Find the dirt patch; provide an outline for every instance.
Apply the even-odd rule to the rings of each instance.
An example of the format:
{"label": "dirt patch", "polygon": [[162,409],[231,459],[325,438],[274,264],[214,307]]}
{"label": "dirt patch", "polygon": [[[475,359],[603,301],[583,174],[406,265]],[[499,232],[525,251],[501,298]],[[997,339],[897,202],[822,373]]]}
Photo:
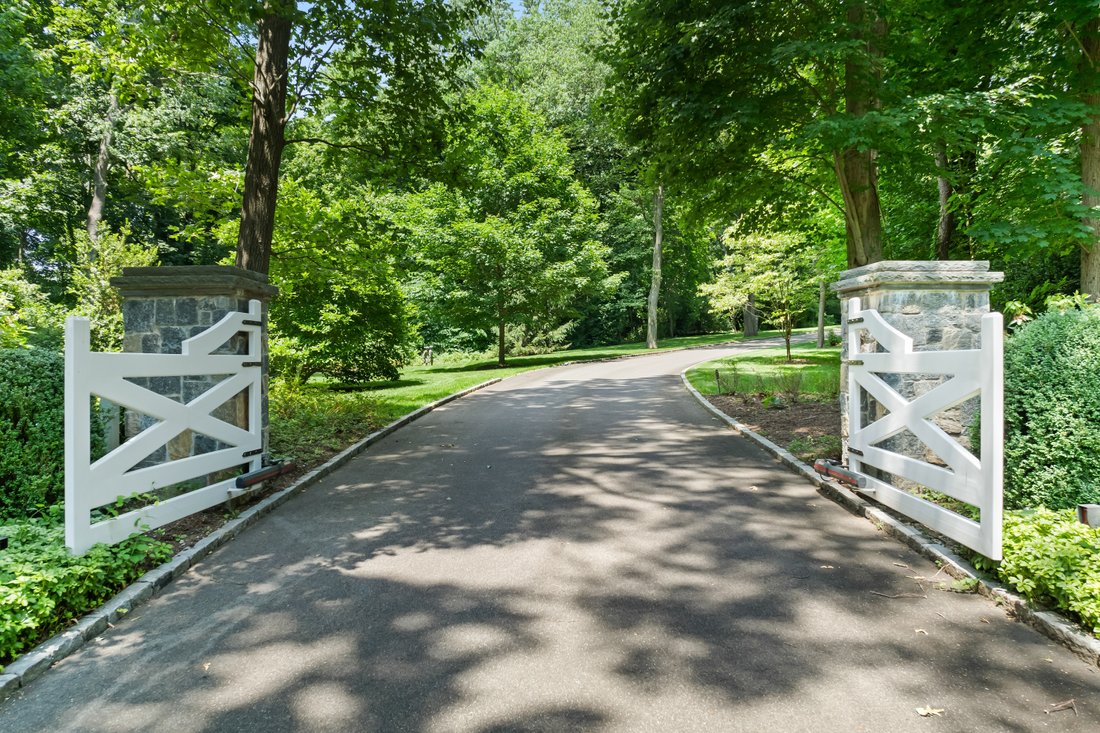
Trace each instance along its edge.
{"label": "dirt patch", "polygon": [[762,395],[711,395],[706,398],[717,408],[755,432],[786,448],[802,460],[810,462],[816,458],[840,458],[841,415],[839,403],[834,400],[826,401],[816,401],[804,399],[783,401],[782,406],[766,405]]}

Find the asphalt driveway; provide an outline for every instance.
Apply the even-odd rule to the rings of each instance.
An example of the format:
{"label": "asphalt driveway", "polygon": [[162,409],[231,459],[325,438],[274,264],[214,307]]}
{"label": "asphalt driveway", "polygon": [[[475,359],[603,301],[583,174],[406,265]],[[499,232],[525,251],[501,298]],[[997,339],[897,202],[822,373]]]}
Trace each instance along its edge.
{"label": "asphalt driveway", "polygon": [[[129,618],[0,705],[0,731],[412,731],[501,733],[505,731],[1094,731],[1100,730],[1100,672],[1021,624],[982,597],[937,590],[936,567],[823,497],[752,444],[727,430],[684,391],[677,375],[686,365],[732,352],[717,348],[529,372],[445,406],[390,436],[208,557]],[[1073,698],[1078,711],[1043,712],[1049,705]]]}

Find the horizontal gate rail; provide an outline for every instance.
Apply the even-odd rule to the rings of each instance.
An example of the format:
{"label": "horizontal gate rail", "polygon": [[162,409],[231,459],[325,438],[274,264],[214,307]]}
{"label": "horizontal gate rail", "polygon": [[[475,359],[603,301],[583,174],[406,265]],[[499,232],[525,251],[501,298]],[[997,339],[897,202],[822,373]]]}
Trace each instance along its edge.
{"label": "horizontal gate rail", "polygon": [[[248,312],[231,312],[211,327],[182,343],[181,354],[106,353],[90,351],[90,327],[87,319],[72,317],[66,320],[65,373],[65,543],[73,553],[82,554],[96,543],[116,543],[136,532],[158,527],[228,500],[234,477],[108,518],[93,518],[93,510],[117,501],[237,467],[260,468],[262,446],[261,303],[251,299]],[[93,462],[91,450],[93,396],[159,420],[155,423]],[[159,394],[128,380],[187,375],[226,377],[186,404]],[[187,430],[212,438],[225,446],[209,452],[136,469],[146,458]],[[246,389],[248,402],[247,430],[217,418],[210,413]],[[239,333],[247,334],[248,354],[214,354],[222,345]]]}
{"label": "horizontal gate rail", "polygon": [[[847,302],[849,468],[858,474],[874,468],[977,507],[981,515],[977,522],[868,474],[864,491],[881,503],[995,560],[1001,560],[1003,476],[1003,323],[1001,313],[983,314],[981,322],[981,349],[913,352],[913,339],[893,327],[875,310],[862,310],[858,297]],[[975,396],[980,396],[981,456],[977,457],[930,419],[938,413],[956,406]],[[878,375],[906,374],[949,376],[948,380],[910,401]],[[940,466],[883,448],[881,442],[908,430],[947,465]],[[886,410],[886,414],[864,424],[863,401],[867,394]],[[870,353],[858,352],[862,330],[868,332],[882,351]]]}

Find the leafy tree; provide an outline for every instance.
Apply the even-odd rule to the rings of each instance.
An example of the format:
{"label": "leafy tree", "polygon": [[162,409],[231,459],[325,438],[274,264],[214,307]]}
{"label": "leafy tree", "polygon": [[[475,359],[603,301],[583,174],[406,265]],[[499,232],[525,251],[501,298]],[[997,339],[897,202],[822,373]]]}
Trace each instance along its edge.
{"label": "leafy tree", "polygon": [[[845,215],[849,265],[858,266],[882,259],[881,217],[877,183],[876,145],[884,119],[880,113],[882,54],[887,27],[875,4],[858,0],[824,11],[817,4],[797,2],[702,2],[672,5],[654,0],[620,0],[612,5],[617,35],[607,54],[614,70],[613,94],[622,108],[627,139],[647,146],[667,178],[723,192],[725,198],[750,196],[763,178],[796,184],[833,200]],[[838,198],[819,184],[823,172],[831,173]]]}
{"label": "leafy tree", "polygon": [[373,379],[396,379],[409,350],[413,331],[395,269],[393,215],[387,201],[362,188],[354,195],[331,196],[328,191],[313,191],[292,178],[284,182],[283,202],[278,211],[272,279],[281,291],[270,307],[273,336],[271,360],[273,372],[294,382],[303,382],[317,372],[345,382],[363,382]]}
{"label": "leafy tree", "polygon": [[291,120],[315,110],[322,100],[346,100],[338,109],[357,112],[374,107],[376,119],[387,120],[397,129],[407,129],[429,109],[443,105],[443,93],[477,45],[471,35],[464,33],[485,3],[477,1],[415,0],[345,2],[336,0],[296,3],[289,0],[203,0],[196,2],[178,0],[168,3],[145,3],[145,14],[177,43],[164,39],[163,48],[182,47],[193,61],[209,64],[212,56],[244,52],[251,60],[251,120],[236,258],[238,266],[266,274],[269,268],[280,172],[284,150],[289,143],[340,143],[321,137],[287,135]]}
{"label": "leafy tree", "polygon": [[700,287],[700,291],[709,298],[712,307],[733,317],[745,307],[751,295],[764,320],[773,324],[784,333],[787,360],[791,361],[791,333],[798,319],[816,305],[821,271],[835,270],[835,265],[822,267],[822,252],[798,233],[788,232],[753,234],[739,234],[735,228],[726,233],[727,254],[719,262],[720,270],[715,280]]}
{"label": "leafy tree", "polygon": [[62,321],[64,316],[64,308],[51,303],[45,292],[35,284],[28,281],[19,269],[0,270],[0,319],[5,325],[0,327],[8,335],[0,337],[5,345],[0,348],[8,348],[25,345],[60,351],[63,341]]}
{"label": "leafy tree", "polygon": [[110,283],[111,278],[122,274],[123,268],[149,266],[156,262],[157,251],[127,240],[128,231],[124,229],[117,233],[101,229],[95,242],[84,231],[77,235],[78,249],[69,293],[76,303],[73,314],[87,317],[91,322],[91,344],[93,350],[104,351],[121,350],[123,343],[123,324],[121,295]]}
{"label": "leafy tree", "polygon": [[423,273],[415,285],[428,311],[460,329],[496,332],[498,365],[505,365],[506,328],[513,324],[544,331],[555,328],[571,313],[579,295],[597,289],[606,277],[605,250],[594,240],[598,232],[595,201],[575,179],[565,141],[513,93],[487,85],[469,95],[466,125],[454,134],[444,157],[455,184],[452,188],[437,183],[421,193],[407,197],[407,220],[413,233],[414,255]]}

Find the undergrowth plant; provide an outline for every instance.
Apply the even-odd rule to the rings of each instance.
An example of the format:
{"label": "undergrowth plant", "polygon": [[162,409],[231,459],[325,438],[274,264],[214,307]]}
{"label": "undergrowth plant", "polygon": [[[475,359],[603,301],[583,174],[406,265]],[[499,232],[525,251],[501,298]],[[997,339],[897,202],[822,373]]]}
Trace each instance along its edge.
{"label": "undergrowth plant", "polygon": [[114,546],[96,545],[83,556],[72,556],[64,545],[64,528],[59,522],[61,508],[55,505],[45,517],[0,526],[0,535],[9,537],[9,547],[0,554],[0,664],[5,664],[40,641],[65,628],[70,622],[95,608],[148,570],[172,557],[170,545],[139,534]]}
{"label": "undergrowth plant", "polygon": [[998,565],[987,561],[977,563],[987,569],[994,569],[1000,579],[1029,599],[1054,606],[1075,616],[1096,635],[1100,634],[1100,529],[1077,522],[1074,510],[1039,510],[1023,512],[1006,512],[1004,520],[1003,543],[1003,559]]}

